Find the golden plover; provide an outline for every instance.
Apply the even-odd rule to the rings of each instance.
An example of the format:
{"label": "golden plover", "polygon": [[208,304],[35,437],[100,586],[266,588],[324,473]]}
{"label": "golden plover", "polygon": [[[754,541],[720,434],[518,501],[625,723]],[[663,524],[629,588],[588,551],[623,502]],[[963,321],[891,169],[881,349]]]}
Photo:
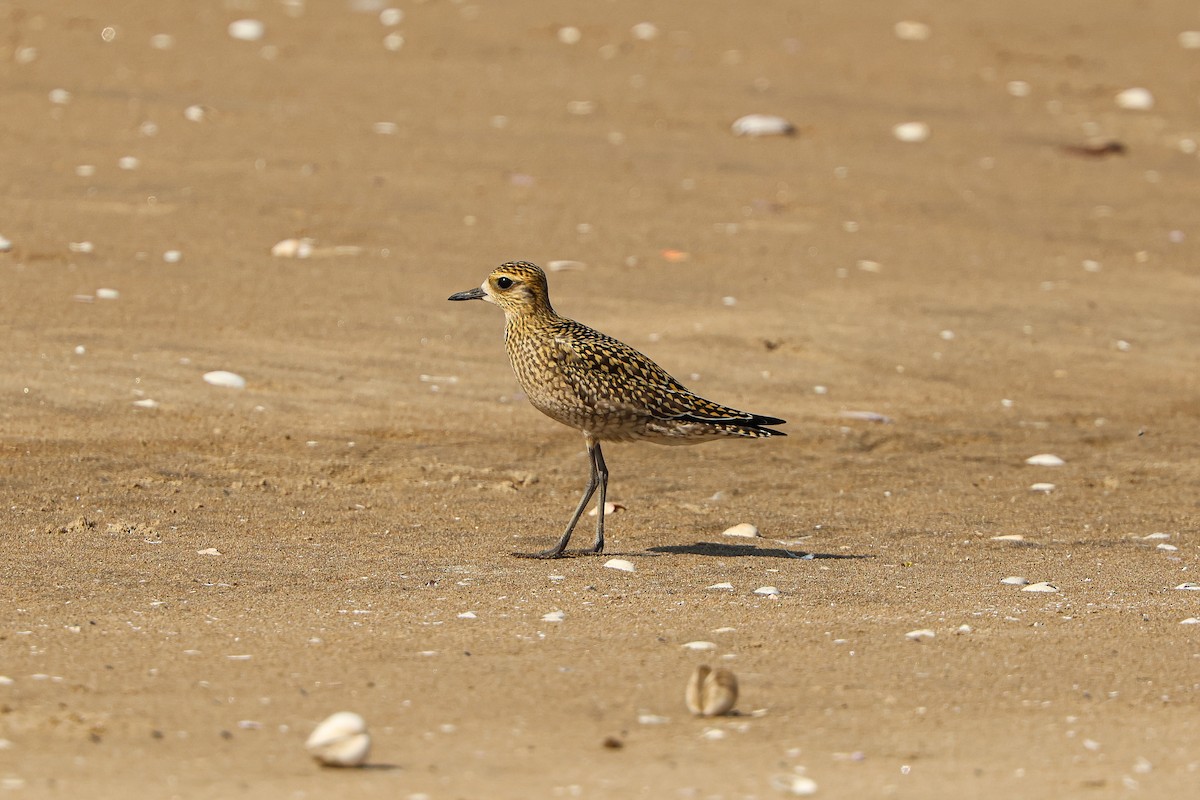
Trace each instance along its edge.
{"label": "golden plover", "polygon": [[505,346],[518,381],[533,407],[554,419],[583,432],[590,461],[590,475],[582,497],[558,543],[549,550],[517,556],[539,558],[561,557],[587,504],[598,489],[596,539],[590,552],[601,553],[604,545],[604,511],[608,472],[601,449],[601,441],[645,440],[662,444],[692,444],[725,437],[765,437],[786,435],[767,426],[785,424],[783,419],[743,412],[696,396],[642,353],[621,342],[556,313],[549,302],[546,275],[539,266],[526,262],[508,262],[495,269],[480,287],[451,295],[449,301],[482,299],[500,306],[506,314]]}

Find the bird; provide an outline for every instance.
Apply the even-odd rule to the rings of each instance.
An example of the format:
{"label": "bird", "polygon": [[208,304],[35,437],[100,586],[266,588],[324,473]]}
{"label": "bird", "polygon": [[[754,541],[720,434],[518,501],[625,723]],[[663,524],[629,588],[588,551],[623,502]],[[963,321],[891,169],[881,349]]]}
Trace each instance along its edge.
{"label": "bird", "polygon": [[642,440],[662,444],[691,444],[731,437],[762,438],[787,435],[770,427],[785,424],[783,419],[740,411],[698,396],[645,355],[625,343],[556,313],[550,302],[546,275],[540,267],[527,261],[509,261],[492,270],[481,286],[451,295],[449,301],[483,300],[501,307],[506,316],[504,345],[518,382],[532,405],[546,415],[583,433],[591,471],[582,496],[559,541],[552,547],[535,553],[513,553],[517,557],[547,559],[563,557],[574,530],[589,501],[598,492],[596,537],[588,554],[601,554],[604,547],[605,502],[609,474],[600,443]]}

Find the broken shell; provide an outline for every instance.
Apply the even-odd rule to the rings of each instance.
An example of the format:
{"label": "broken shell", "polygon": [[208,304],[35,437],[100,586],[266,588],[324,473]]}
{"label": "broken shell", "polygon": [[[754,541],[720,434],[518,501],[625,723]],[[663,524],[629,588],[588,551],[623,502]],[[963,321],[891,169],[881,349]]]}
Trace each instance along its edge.
{"label": "broken shell", "polygon": [[1057,488],[1055,484],[1046,482],[1039,482],[1033,484],[1029,487],[1030,491],[1044,493],[1048,493],[1052,492]]}
{"label": "broken shell", "polygon": [[1179,590],[1192,591],[1200,590],[1200,583],[1190,582],[1185,582],[1175,587],[1174,586],[1175,590]]}
{"label": "broken shell", "polygon": [[346,767],[361,766],[366,760],[370,750],[371,740],[362,716],[352,712],[339,712],[332,715],[319,724],[308,738],[305,745],[310,754],[317,760],[326,766]]}
{"label": "broken shell", "polygon": [[1023,587],[1021,591],[1028,592],[1053,593],[1057,593],[1060,591],[1057,586],[1049,582],[1039,582]]}
{"label": "broken shell", "polygon": [[758,537],[760,533],[758,528],[752,524],[748,523],[740,523],[729,528],[723,531],[722,535],[731,537],[752,538]]}
{"label": "broken shell", "polygon": [[554,622],[552,623],[562,622],[565,618],[565,613],[561,609],[544,614],[541,621],[548,622]]}
{"label": "broken shell", "polygon": [[796,130],[794,124],[779,116],[762,114],[751,114],[740,117],[733,122],[731,128],[734,135],[756,137],[774,135],[793,135]]}
{"label": "broken shell", "polygon": [[909,632],[905,634],[906,638],[912,641],[923,641],[935,638],[936,632],[930,629],[917,629]]}
{"label": "broken shell", "polygon": [[700,651],[707,651],[716,650],[717,646],[715,643],[706,641],[693,641],[681,645],[686,649]]}
{"label": "broken shell", "polygon": [[1147,89],[1140,87],[1134,87],[1122,91],[1116,95],[1115,101],[1118,107],[1129,110],[1148,110],[1154,107],[1154,98],[1151,92]]}
{"label": "broken shell", "polygon": [[222,387],[240,389],[244,389],[246,385],[246,380],[241,376],[231,372],[223,370],[206,372],[203,376],[203,380],[211,385]]}
{"label": "broken shell", "polygon": [[263,22],[253,19],[241,19],[230,23],[228,27],[228,35],[233,38],[244,41],[257,41],[263,38],[265,31],[265,26]]}
{"label": "broken shell", "polygon": [[1030,584],[1030,582],[1027,578],[1019,576],[1009,576],[1001,579],[1000,583],[1006,585],[1013,585],[1024,586]]}
{"label": "broken shell", "polygon": [[688,682],[685,693],[685,702],[690,712],[698,716],[720,716],[729,713],[737,702],[738,688],[737,679],[730,670],[723,668],[713,670],[705,664],[696,668]]}
{"label": "broken shell", "polygon": [[899,124],[893,127],[893,134],[895,138],[903,142],[917,143],[926,141],[930,136],[930,127],[927,123],[919,121],[913,121]]}
{"label": "broken shell", "polygon": [[[626,509],[626,506],[620,503],[610,502],[606,501],[604,505],[605,515],[609,516]],[[589,512],[589,516],[593,517],[597,516],[598,512],[596,508],[594,508]]]}
{"label": "broken shell", "polygon": [[754,594],[764,596],[777,596],[781,595],[781,591],[777,588],[773,586],[763,586],[754,590]]}
{"label": "broken shell", "polygon": [[1026,465],[1053,467],[1063,466],[1066,462],[1055,454],[1043,453],[1029,457],[1025,461]]}
{"label": "broken shell", "polygon": [[628,572],[635,572],[635,567],[633,563],[627,560],[614,558],[607,561],[603,566],[607,568]]}
{"label": "broken shell", "polygon": [[310,239],[301,239],[289,238],[277,242],[271,249],[271,255],[275,257],[304,258],[312,256],[314,240]]}

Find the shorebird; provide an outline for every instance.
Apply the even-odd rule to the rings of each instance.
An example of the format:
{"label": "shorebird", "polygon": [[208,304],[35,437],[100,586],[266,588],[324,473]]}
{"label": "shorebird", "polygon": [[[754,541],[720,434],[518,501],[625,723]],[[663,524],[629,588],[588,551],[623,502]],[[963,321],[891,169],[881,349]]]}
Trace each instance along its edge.
{"label": "shorebird", "polygon": [[596,537],[590,553],[602,553],[604,544],[605,500],[609,475],[601,449],[602,441],[644,440],[661,444],[691,444],[727,437],[761,438],[786,435],[767,426],[785,424],[783,419],[744,412],[705,399],[693,393],[646,356],[624,343],[556,313],[551,305],[544,271],[530,262],[506,262],[493,271],[480,287],[450,295],[449,301],[484,300],[499,306],[506,315],[505,347],[519,383],[532,405],[544,414],[583,433],[590,463],[590,474],[582,497],[557,545],[544,551],[513,555],[531,558],[555,558],[563,556],[573,531],[589,501],[598,490]]}

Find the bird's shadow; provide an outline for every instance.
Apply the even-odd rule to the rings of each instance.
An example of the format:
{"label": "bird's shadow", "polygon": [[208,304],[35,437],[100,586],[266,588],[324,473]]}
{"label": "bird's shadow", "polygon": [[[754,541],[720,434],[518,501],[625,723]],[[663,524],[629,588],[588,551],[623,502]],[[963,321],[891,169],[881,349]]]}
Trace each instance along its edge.
{"label": "bird's shadow", "polygon": [[844,559],[866,559],[874,557],[869,555],[821,553],[777,548],[767,548],[748,545],[711,542],[698,542],[687,545],[665,545],[648,548],[648,552],[667,554],[684,554],[714,557],[750,557],[806,560],[829,559],[839,560]]}

